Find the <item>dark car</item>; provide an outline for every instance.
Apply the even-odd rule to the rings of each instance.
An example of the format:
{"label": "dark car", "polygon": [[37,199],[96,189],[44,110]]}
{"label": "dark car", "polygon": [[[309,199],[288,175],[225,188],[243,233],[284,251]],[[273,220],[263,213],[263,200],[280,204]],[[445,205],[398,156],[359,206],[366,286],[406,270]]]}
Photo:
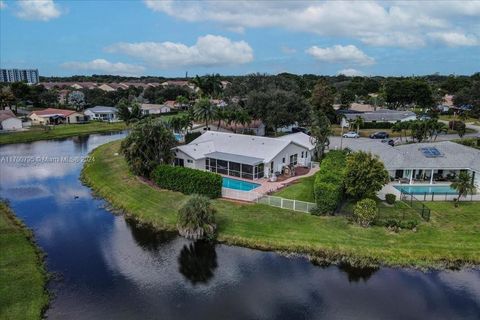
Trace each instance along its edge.
{"label": "dark car", "polygon": [[395,147],[395,141],[392,139],[384,139],[383,138],[382,143],[387,143],[389,145],[393,147],[394,145]]}
{"label": "dark car", "polygon": [[373,139],[385,139],[389,138],[389,134],[387,132],[383,132],[379,131],[381,132],[376,132],[370,135],[370,138]]}

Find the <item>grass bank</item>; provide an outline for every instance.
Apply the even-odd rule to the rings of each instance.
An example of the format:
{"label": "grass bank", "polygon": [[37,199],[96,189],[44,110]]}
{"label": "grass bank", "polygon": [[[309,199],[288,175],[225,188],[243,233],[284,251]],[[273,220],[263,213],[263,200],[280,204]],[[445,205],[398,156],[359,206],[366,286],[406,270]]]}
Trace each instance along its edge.
{"label": "grass bank", "polygon": [[[417,232],[409,231],[391,232],[382,227],[373,227],[366,229],[356,226],[343,217],[319,217],[257,204],[241,204],[223,200],[215,200],[214,204],[218,211],[218,240],[226,243],[260,249],[303,253],[333,262],[346,261],[357,265],[380,264],[395,266],[413,266],[423,268],[433,267],[438,268],[466,265],[480,264],[480,205],[476,203],[462,203],[458,209],[450,203],[439,203],[432,213],[431,222],[418,225]],[[94,189],[96,193],[106,199],[116,208],[135,218],[160,229],[174,230],[177,210],[186,197],[179,193],[157,189],[141,181],[129,172],[126,163],[121,155],[115,155],[118,151],[120,142],[116,141],[102,146],[93,151],[94,161],[85,165],[82,175],[83,181]]]}
{"label": "grass bank", "polygon": [[111,132],[125,130],[126,126],[124,122],[106,123],[108,122],[91,122],[84,124],[69,124],[53,126],[48,131],[41,127],[32,127],[27,131],[6,133],[0,134],[0,145],[4,144],[21,143],[59,138],[90,134],[94,133]]}
{"label": "grass bank", "polygon": [[314,174],[313,176],[302,178],[296,181],[291,185],[280,190],[274,193],[273,195],[289,199],[310,202],[315,202],[313,190],[314,181],[316,180]]}
{"label": "grass bank", "polygon": [[48,306],[49,296],[45,289],[47,278],[46,272],[44,268],[42,254],[33,242],[33,238],[32,234],[15,216],[5,202],[0,202],[0,319],[41,319],[44,309]]}

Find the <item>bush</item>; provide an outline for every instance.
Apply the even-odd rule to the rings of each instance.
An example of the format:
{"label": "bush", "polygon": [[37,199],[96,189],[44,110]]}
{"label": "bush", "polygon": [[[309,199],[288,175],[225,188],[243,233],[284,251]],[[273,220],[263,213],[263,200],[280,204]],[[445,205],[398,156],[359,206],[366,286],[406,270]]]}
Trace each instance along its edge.
{"label": "bush", "polygon": [[416,220],[409,220],[403,221],[399,219],[389,219],[381,223],[374,223],[377,225],[384,226],[395,231],[399,231],[400,229],[404,229],[413,230],[418,225],[418,221]]}
{"label": "bush", "polygon": [[343,197],[345,170],[344,171],[346,154],[341,151],[329,151],[321,163],[320,169],[315,178],[314,187],[314,194],[317,207],[312,213],[316,215],[327,214],[331,214],[335,211]]}
{"label": "bush", "polygon": [[181,235],[189,239],[195,240],[202,239],[214,239],[216,227],[215,218],[216,211],[211,204],[210,199],[201,195],[192,195],[183,205],[178,212],[177,228],[180,234]]}
{"label": "bush", "polygon": [[384,122],[365,122],[359,127],[362,129],[391,129],[394,125],[396,123]]}
{"label": "bush", "polygon": [[363,227],[368,227],[375,219],[378,213],[378,209],[376,203],[373,199],[366,198],[357,202],[354,208],[353,216],[356,222]]}
{"label": "bush", "polygon": [[188,132],[185,136],[185,143],[187,144],[199,137],[202,133],[200,132]]}
{"label": "bush", "polygon": [[216,198],[221,197],[222,181],[222,177],[215,173],[182,167],[177,167],[169,165],[160,165],[153,171],[152,175],[153,181],[161,188],[181,192],[185,194],[199,194],[207,196],[211,198]]}
{"label": "bush", "polygon": [[396,195],[394,194],[390,194],[390,193],[385,195],[385,199],[388,204],[392,205],[394,204],[396,200]]}

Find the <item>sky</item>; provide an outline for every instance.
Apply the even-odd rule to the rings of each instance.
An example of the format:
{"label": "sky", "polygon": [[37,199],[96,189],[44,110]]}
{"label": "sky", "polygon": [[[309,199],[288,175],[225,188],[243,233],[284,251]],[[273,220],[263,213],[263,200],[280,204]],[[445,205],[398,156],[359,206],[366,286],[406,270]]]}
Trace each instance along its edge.
{"label": "sky", "polygon": [[242,75],[256,72],[274,74],[283,72],[331,75],[339,74],[373,76],[440,74],[472,74],[480,71],[480,1],[225,1],[170,1],[146,0],[70,1],[38,0],[26,1],[0,0],[0,68],[38,68],[41,76],[58,76],[104,74],[136,76],[142,75],[179,77],[216,73],[227,75]]}

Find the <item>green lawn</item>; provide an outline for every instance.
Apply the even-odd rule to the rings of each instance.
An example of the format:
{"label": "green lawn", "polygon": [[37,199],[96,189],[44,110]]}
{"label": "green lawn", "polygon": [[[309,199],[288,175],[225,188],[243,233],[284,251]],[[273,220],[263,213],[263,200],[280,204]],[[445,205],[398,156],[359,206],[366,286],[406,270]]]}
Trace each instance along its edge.
{"label": "green lawn", "polygon": [[[441,267],[480,263],[480,203],[462,203],[459,208],[454,208],[452,203],[436,203],[429,223],[422,222],[417,228],[417,232],[404,230],[397,233],[391,232],[382,227],[362,228],[350,223],[343,217],[322,217],[270,207],[266,205],[236,203],[224,200],[215,200],[214,204],[218,211],[217,217],[219,231],[218,240],[226,243],[261,249],[303,253],[335,262],[347,260],[354,264],[383,264],[395,266]],[[84,181],[119,210],[123,210],[127,214],[160,229],[175,230],[176,214],[179,207],[186,198],[183,194],[154,188],[138,179],[129,172],[126,163],[121,155],[117,155],[120,141],[101,146],[93,152],[95,161],[86,164],[83,173]]]}
{"label": "green lawn", "polygon": [[45,289],[47,278],[40,253],[36,247],[31,241],[32,235],[19,220],[16,219],[13,213],[4,202],[0,202],[0,319],[41,319],[42,312],[48,303],[49,297]]}
{"label": "green lawn", "polygon": [[313,191],[313,187],[315,176],[298,179],[295,183],[282,189],[272,195],[290,199],[303,201],[310,202],[315,202]]}
{"label": "green lawn", "polygon": [[97,121],[84,124],[69,124],[53,126],[50,130],[46,131],[43,127],[32,127],[27,131],[7,133],[0,134],[0,145],[4,144],[21,143],[34,141],[68,137],[95,133],[121,131],[127,128],[124,122],[106,123],[108,122],[95,122]]}
{"label": "green lawn", "polygon": [[[451,121],[454,120],[454,116],[452,115],[440,115],[439,118],[441,120],[447,121]],[[473,123],[479,120],[477,118],[469,117],[464,121],[467,123]],[[459,116],[455,116],[455,120],[459,121],[461,120]]]}

